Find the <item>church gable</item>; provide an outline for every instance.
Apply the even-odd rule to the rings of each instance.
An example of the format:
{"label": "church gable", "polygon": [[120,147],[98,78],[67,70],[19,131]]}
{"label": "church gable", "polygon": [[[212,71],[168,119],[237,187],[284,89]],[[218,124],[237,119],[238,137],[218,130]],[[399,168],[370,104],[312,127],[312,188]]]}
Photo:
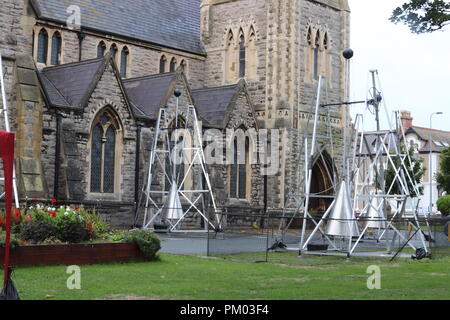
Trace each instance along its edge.
{"label": "church gable", "polygon": [[252,128],[256,127],[256,120],[251,101],[246,86],[245,81],[241,80],[237,84],[226,86],[196,90],[192,91],[197,106],[201,116],[205,121],[205,126],[217,127],[221,129],[230,128],[237,128],[243,125],[247,128]]}
{"label": "church gable", "polygon": [[[70,105],[60,109],[65,111],[65,117],[61,122],[61,164],[59,196],[63,198],[72,199],[81,201],[103,199],[115,201],[132,201],[134,197],[134,167],[136,147],[136,128],[135,119],[119,76],[116,67],[108,55],[105,59],[96,60],[90,64],[96,71],[89,70],[86,63],[73,64],[59,67],[58,74],[47,76],[45,70],[43,75],[48,82],[42,82],[51,108],[55,106],[54,101],[71,101]],[[65,76],[70,77],[69,72],[75,75],[82,74],[78,68],[85,71],[89,76],[81,77],[82,81],[67,81],[60,83],[54,80]],[[74,75],[74,79],[80,78]]]}

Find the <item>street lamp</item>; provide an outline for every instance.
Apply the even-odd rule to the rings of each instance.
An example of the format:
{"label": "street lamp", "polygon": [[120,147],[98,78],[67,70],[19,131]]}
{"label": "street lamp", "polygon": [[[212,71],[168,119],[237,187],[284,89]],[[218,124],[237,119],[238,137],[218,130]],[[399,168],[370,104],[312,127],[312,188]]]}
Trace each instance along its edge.
{"label": "street lamp", "polygon": [[429,186],[430,190],[429,209],[429,218],[432,214],[433,208],[433,182],[432,161],[432,147],[433,143],[432,136],[432,121],[433,115],[441,115],[444,113],[442,112],[435,112],[430,115],[430,134],[429,145],[430,143],[429,152]]}

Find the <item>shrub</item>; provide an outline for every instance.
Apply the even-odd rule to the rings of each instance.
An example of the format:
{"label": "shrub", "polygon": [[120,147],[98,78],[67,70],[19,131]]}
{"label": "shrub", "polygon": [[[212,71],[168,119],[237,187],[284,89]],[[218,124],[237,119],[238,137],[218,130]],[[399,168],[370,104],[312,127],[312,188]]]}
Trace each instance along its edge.
{"label": "shrub", "polygon": [[64,215],[57,218],[56,224],[56,238],[62,242],[75,243],[79,243],[88,240],[90,236],[85,224],[83,220],[82,222],[77,216],[73,215]]}
{"label": "shrub", "polygon": [[[11,236],[10,244],[11,248],[12,249],[13,249],[18,246],[19,246],[19,241],[15,236]],[[5,244],[6,237],[6,233],[2,233],[4,232],[0,233],[0,248],[5,248],[6,242]]]}
{"label": "shrub", "polygon": [[447,196],[442,197],[437,201],[437,205],[438,209],[442,214],[444,216],[449,216],[450,214],[450,195],[445,195]]}
{"label": "shrub", "polygon": [[38,243],[42,242],[51,237],[53,237],[56,232],[56,227],[55,223],[51,221],[41,220],[34,220],[22,225],[20,229],[20,238],[33,243]]}
{"label": "shrub", "polygon": [[137,244],[145,259],[150,261],[156,259],[156,254],[161,248],[161,244],[159,238],[152,232],[144,230],[133,230],[128,233],[125,237],[124,242],[129,242]]}

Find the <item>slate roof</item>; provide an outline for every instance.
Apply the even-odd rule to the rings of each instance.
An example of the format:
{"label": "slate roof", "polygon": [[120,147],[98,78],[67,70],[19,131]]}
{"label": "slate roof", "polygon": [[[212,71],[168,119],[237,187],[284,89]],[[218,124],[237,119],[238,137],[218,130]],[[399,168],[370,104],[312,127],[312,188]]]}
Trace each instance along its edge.
{"label": "slate roof", "polygon": [[[358,155],[365,156],[371,155],[375,156],[376,150],[376,144],[378,139],[378,142],[381,135],[381,139],[384,139],[385,135],[389,133],[389,131],[381,131],[380,133],[366,132],[364,136],[367,142],[367,146],[363,141],[363,143],[361,151]],[[389,134],[388,138],[386,138],[385,143],[386,147],[390,146],[390,152],[394,153],[396,143],[398,146],[398,136],[395,134]],[[361,142],[359,134],[359,136],[357,149],[359,152],[360,148],[359,143]],[[383,154],[386,154],[385,150],[383,150]],[[396,139],[395,143],[392,139]]]}
{"label": "slate roof", "polygon": [[225,127],[226,125],[224,121],[233,106],[233,99],[235,96],[239,87],[239,83],[234,85],[224,86],[212,88],[200,89],[192,91],[193,97],[199,113],[203,120],[212,126]]}
{"label": "slate roof", "polygon": [[45,68],[38,73],[43,88],[49,101],[52,105],[68,107],[81,107],[84,99],[89,91],[89,89],[93,83],[97,74],[106,61],[105,57],[97,59],[88,60],[81,62]]}
{"label": "slate roof", "polygon": [[133,106],[147,116],[153,119],[157,118],[157,113],[161,107],[164,107],[170,85],[175,81],[176,81],[177,73],[163,73],[165,74],[160,74],[137,78],[123,80],[124,86],[130,101]]}
{"label": "slate roof", "polygon": [[205,52],[200,39],[200,0],[74,0],[32,0],[38,16],[41,19],[66,24],[68,16],[66,11],[69,6],[74,5],[79,6],[81,10],[81,27],[102,32],[113,35],[117,35],[193,53],[201,54]]}
{"label": "slate roof", "polygon": [[450,132],[448,131],[437,130],[433,129],[415,126],[411,126],[404,134],[407,135],[413,133],[417,134],[421,140],[425,142],[424,146],[418,152],[429,152],[430,148],[430,134],[431,132],[432,148],[432,152],[441,152],[450,145]]}

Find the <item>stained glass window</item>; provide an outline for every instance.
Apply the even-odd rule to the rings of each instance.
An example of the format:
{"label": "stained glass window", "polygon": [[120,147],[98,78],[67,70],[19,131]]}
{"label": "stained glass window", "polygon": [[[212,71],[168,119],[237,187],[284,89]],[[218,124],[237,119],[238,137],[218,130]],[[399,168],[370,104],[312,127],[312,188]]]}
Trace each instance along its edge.
{"label": "stained glass window", "polygon": [[125,47],[122,49],[121,58],[120,73],[121,77],[125,78],[127,74],[127,67],[128,61],[129,51],[127,47]]}
{"label": "stained glass window", "polygon": [[162,56],[160,59],[160,73],[162,73],[160,74],[165,73],[166,65],[167,60],[165,56]]}
{"label": "stained glass window", "polygon": [[117,125],[114,121],[114,118],[106,111],[97,118],[97,122],[93,129],[91,139],[91,192],[96,193],[115,193],[116,169],[116,143]]}
{"label": "stained glass window", "polygon": [[42,29],[39,34],[38,37],[37,59],[37,62],[42,63],[47,63],[48,38],[48,34],[46,30]]}
{"label": "stained glass window", "polygon": [[246,55],[245,40],[243,35],[241,35],[240,40],[239,59],[239,77],[241,78],[245,77],[246,73]]}
{"label": "stained glass window", "polygon": [[115,149],[116,141],[115,136],[116,134],[114,128],[110,125],[106,133],[106,141],[104,144],[104,158],[103,181],[103,193],[114,193],[115,168]]}
{"label": "stained glass window", "polygon": [[170,63],[170,72],[174,72],[176,69],[176,59],[174,58],[173,57]]}
{"label": "stained glass window", "polygon": [[97,51],[97,58],[101,58],[104,57],[106,50],[106,44],[102,41],[98,44]]}
{"label": "stained glass window", "polygon": [[113,58],[114,60],[117,55],[118,49],[116,44],[113,44],[112,46],[111,44],[110,53]]}
{"label": "stained glass window", "polygon": [[[230,198],[235,199],[247,199],[247,192],[248,188],[247,181],[247,175],[251,174],[248,169],[249,167],[249,140],[247,137],[245,148],[245,158],[241,156],[240,150],[238,147],[237,140],[234,141],[233,150],[233,163],[229,167],[229,186]],[[244,159],[246,163],[241,163]]]}
{"label": "stained glass window", "polygon": [[61,44],[62,43],[61,36],[57,31],[53,36],[52,39],[52,43],[51,60],[51,64],[54,65],[58,65],[60,64]]}
{"label": "stained glass window", "polygon": [[102,160],[101,156],[102,150],[103,127],[98,123],[94,128],[92,134],[92,139],[91,162],[91,192],[101,192],[101,179],[102,173],[101,175]]}

